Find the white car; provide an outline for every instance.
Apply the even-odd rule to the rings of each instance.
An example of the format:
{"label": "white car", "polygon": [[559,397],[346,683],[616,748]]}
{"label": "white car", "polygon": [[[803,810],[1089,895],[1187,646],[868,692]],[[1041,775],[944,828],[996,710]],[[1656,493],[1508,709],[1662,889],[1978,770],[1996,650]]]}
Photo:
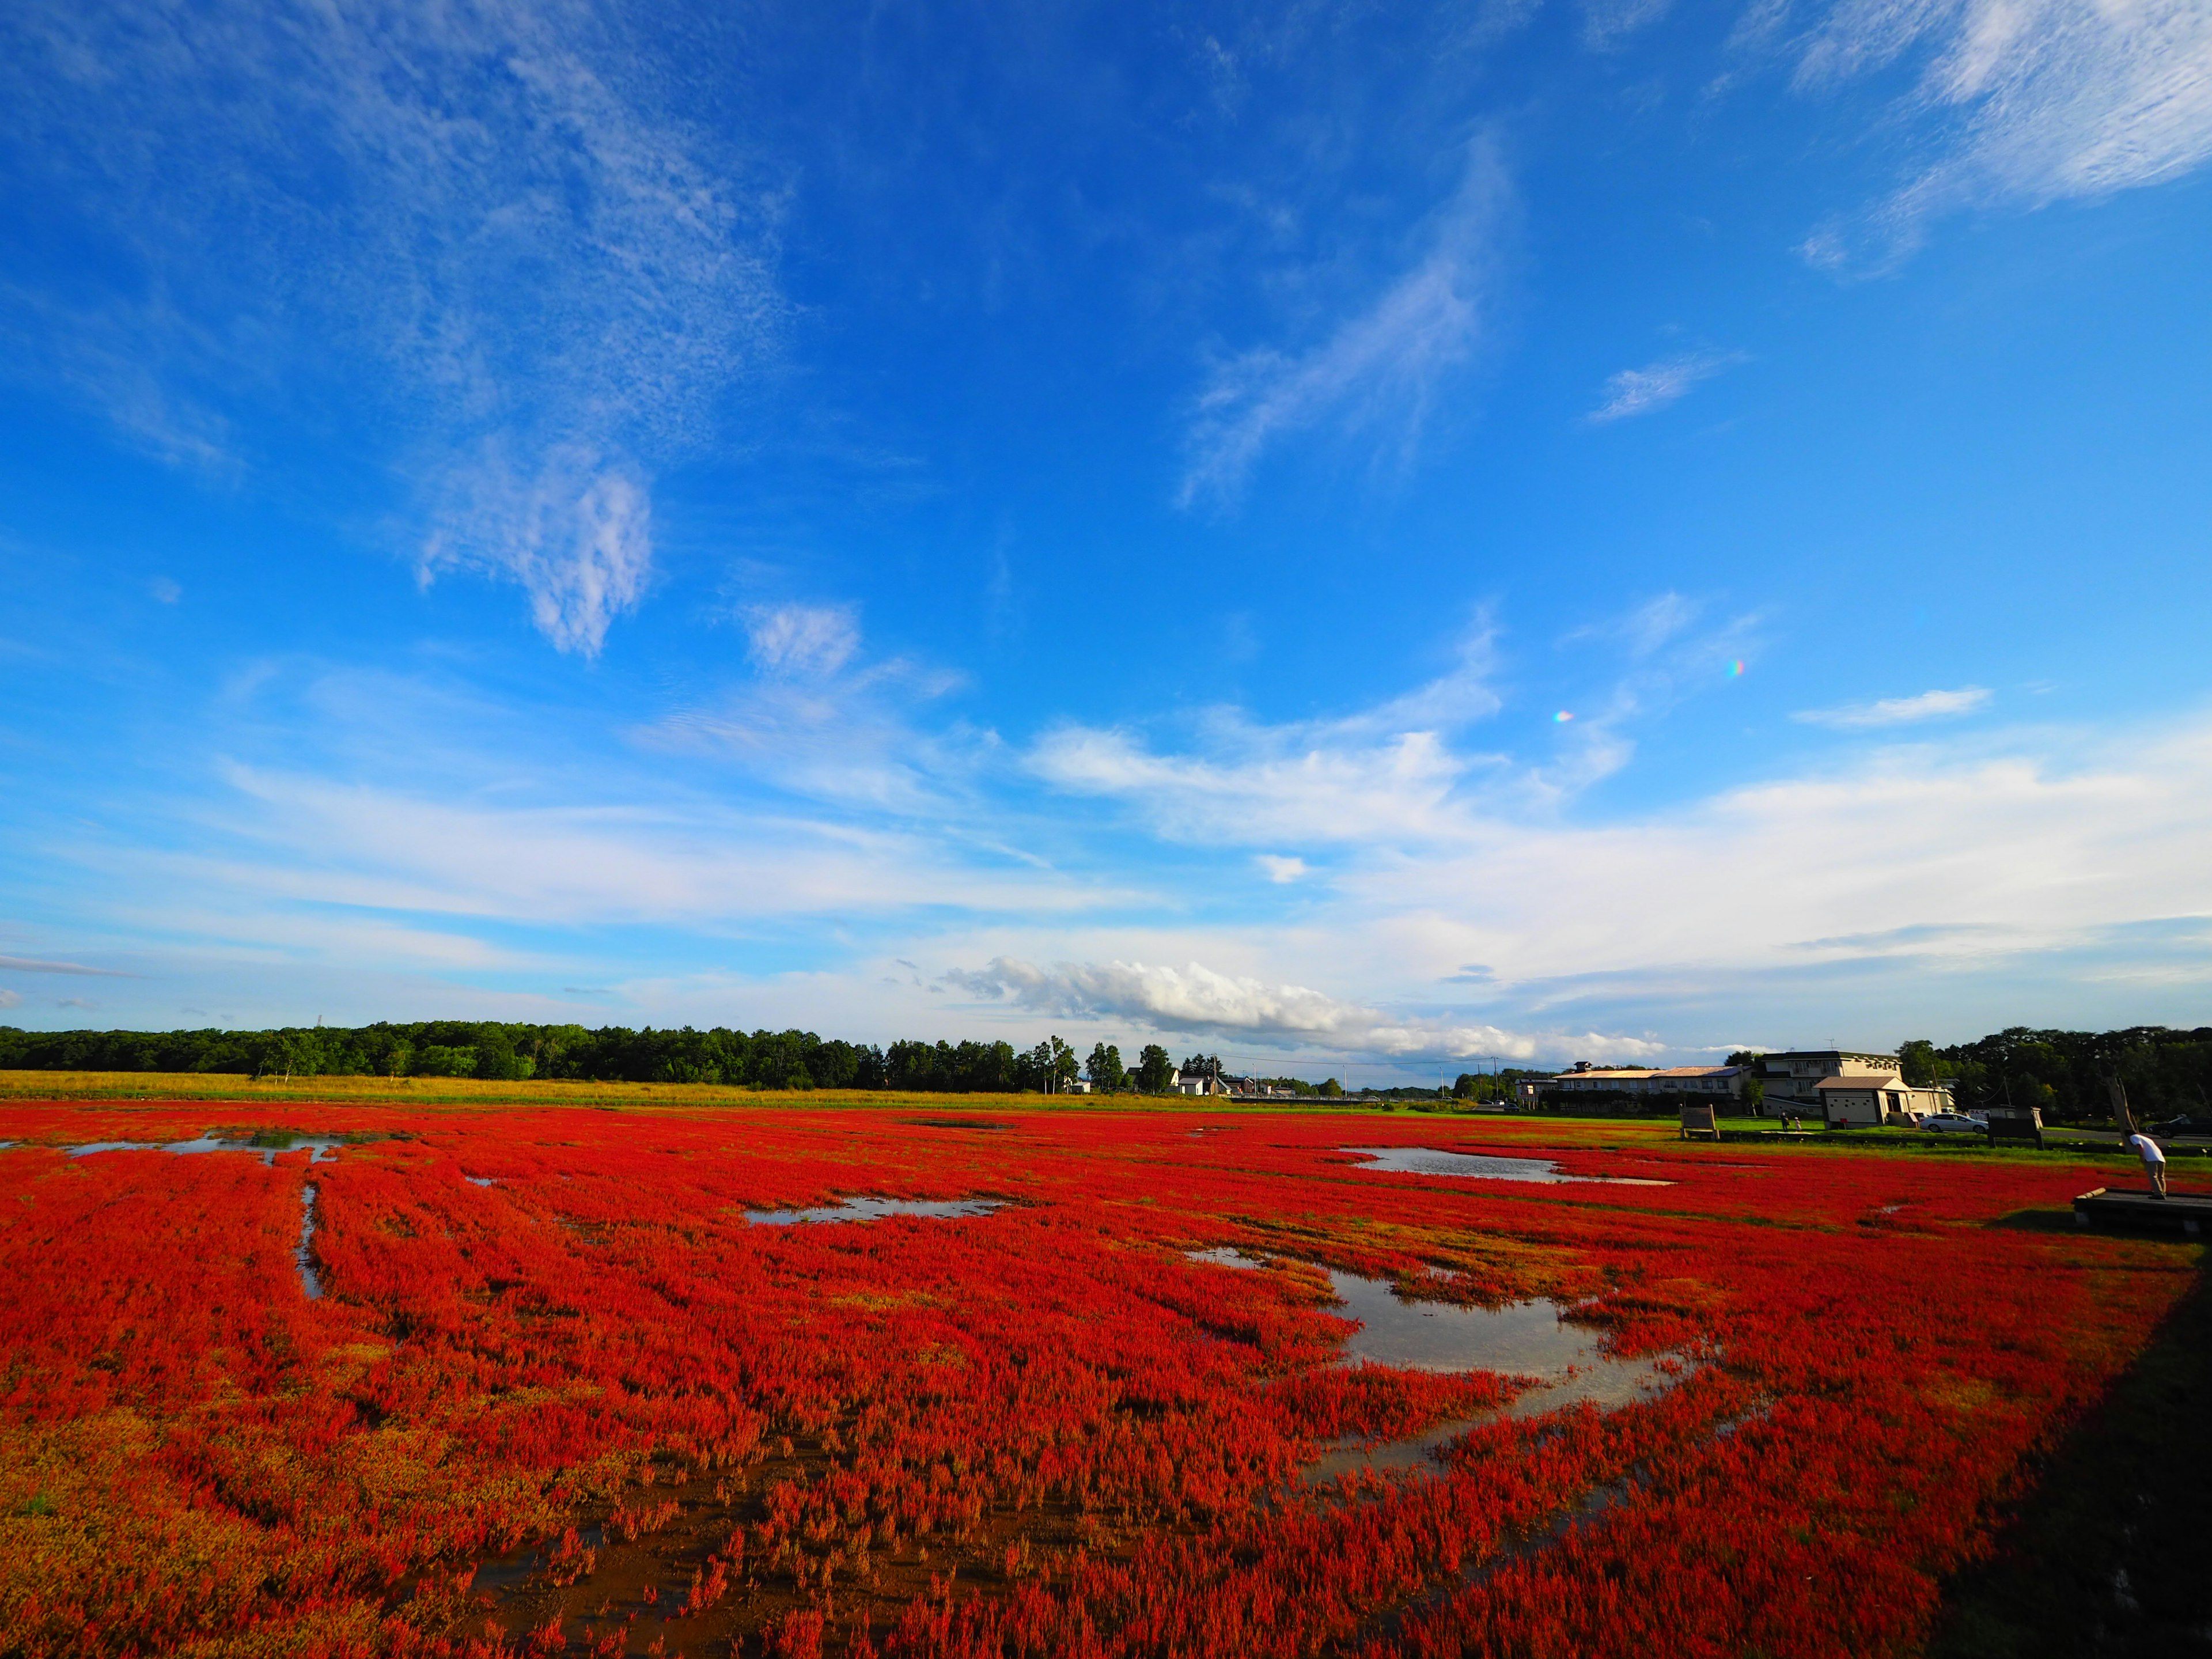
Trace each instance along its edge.
{"label": "white car", "polygon": [[1968,1133],[1985,1135],[1988,1132],[1986,1123],[1965,1115],[1951,1112],[1938,1112],[1923,1115],[1916,1121],[1915,1128],[1924,1132],[1941,1133]]}

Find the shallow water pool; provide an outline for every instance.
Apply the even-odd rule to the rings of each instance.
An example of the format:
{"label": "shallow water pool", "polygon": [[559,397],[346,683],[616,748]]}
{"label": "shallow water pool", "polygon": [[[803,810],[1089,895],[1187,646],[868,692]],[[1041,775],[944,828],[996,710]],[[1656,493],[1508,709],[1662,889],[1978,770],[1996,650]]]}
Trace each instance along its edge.
{"label": "shallow water pool", "polygon": [[1672,1182],[1656,1179],[1580,1176],[1562,1172],[1554,1160],[1460,1152],[1425,1147],[1345,1147],[1336,1149],[1369,1160],[1357,1168],[1383,1173],[1396,1173],[1552,1184],[1576,1183],[1666,1186]]}
{"label": "shallow water pool", "polygon": [[1002,1206],[1000,1201],[986,1200],[921,1200],[862,1197],[842,1200],[836,1205],[803,1209],[745,1211],[748,1221],[759,1224],[775,1225],[846,1221],[872,1221],[896,1215],[955,1218],[989,1214]]}

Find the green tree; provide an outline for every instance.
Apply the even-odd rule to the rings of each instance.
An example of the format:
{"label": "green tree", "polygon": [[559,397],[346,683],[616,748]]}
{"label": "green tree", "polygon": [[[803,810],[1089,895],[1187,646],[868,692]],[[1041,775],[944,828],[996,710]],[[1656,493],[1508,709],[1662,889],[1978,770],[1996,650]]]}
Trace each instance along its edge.
{"label": "green tree", "polygon": [[416,1051],[414,1070],[416,1075],[434,1077],[467,1077],[474,1074],[477,1056],[475,1048],[439,1044],[425,1044]]}
{"label": "green tree", "polygon": [[1324,1079],[1316,1091],[1320,1096],[1334,1098],[1342,1097],[1345,1091],[1341,1085],[1334,1077]]}
{"label": "green tree", "polygon": [[1115,1092],[1127,1087],[1127,1077],[1116,1045],[1102,1042],[1096,1043],[1085,1068],[1085,1073],[1094,1089],[1101,1092]]}
{"label": "green tree", "polygon": [[532,1074],[533,1062],[529,1056],[518,1054],[512,1037],[504,1027],[494,1024],[485,1025],[476,1046],[477,1061],[473,1074],[481,1079],[506,1081],[526,1079]]}
{"label": "green tree", "polygon": [[1148,1044],[1143,1048],[1134,1075],[1136,1085],[1140,1091],[1152,1095],[1165,1094],[1172,1089],[1175,1081],[1176,1067],[1166,1050],[1158,1044]]}
{"label": "green tree", "polygon": [[1905,1080],[1916,1088],[1925,1088],[1948,1073],[1948,1067],[1936,1054],[1936,1044],[1923,1037],[1914,1037],[1911,1042],[1901,1042],[1898,1046],[1898,1065],[1905,1073]]}

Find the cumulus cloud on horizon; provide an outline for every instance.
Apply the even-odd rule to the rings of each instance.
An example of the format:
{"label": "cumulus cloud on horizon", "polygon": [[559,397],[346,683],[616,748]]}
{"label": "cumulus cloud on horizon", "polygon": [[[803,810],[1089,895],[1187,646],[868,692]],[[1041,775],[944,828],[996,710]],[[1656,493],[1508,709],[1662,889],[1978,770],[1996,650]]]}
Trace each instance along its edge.
{"label": "cumulus cloud on horizon", "polygon": [[1579,1046],[1629,1057],[1658,1054],[1664,1045],[1624,1036],[1516,1032],[1448,1016],[1397,1016],[1304,987],[1219,973],[1194,962],[1179,969],[1137,962],[1056,963],[1048,969],[1019,958],[1000,957],[979,970],[951,969],[942,979],[980,999],[1008,999],[1034,1012],[1073,1017],[1133,1018],[1157,1030],[1202,1035],[1231,1035],[1288,1047],[1304,1046],[1393,1057],[1433,1055],[1456,1058],[1486,1055],[1526,1060]]}

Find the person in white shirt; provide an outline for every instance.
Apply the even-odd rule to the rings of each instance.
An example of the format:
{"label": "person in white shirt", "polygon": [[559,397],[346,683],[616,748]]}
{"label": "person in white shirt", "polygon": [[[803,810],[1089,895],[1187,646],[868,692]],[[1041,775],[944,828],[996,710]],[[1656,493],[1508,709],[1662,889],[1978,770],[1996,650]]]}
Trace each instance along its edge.
{"label": "person in white shirt", "polygon": [[2166,1196],[2166,1155],[2154,1139],[2137,1131],[2128,1137],[2126,1144],[2134,1149],[2141,1158],[2154,1199],[2164,1200]]}

